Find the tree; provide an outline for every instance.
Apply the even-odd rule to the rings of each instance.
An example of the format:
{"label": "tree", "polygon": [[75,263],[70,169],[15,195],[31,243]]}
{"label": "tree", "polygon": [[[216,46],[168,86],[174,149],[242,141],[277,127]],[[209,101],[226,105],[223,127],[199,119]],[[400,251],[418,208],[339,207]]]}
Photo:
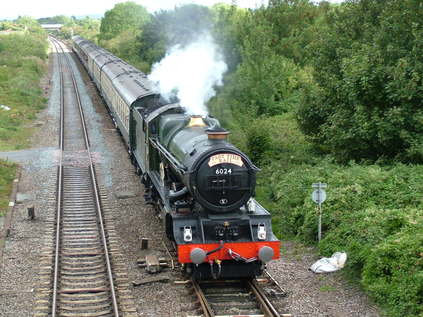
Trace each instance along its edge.
{"label": "tree", "polygon": [[320,18],[329,8],[324,2],[317,6],[308,0],[270,0],[269,7],[265,10],[260,10],[261,19],[272,26],[272,47],[276,53],[291,59],[297,64],[306,65],[309,54],[306,46],[314,39],[316,23]]}
{"label": "tree", "polygon": [[[305,71],[295,63],[295,56],[291,44],[289,49],[285,47],[287,43],[300,43],[299,38],[304,38],[298,35],[304,30],[310,28],[318,14],[316,7],[304,0],[279,0],[270,2],[269,7],[255,10],[246,10],[236,16],[235,24],[227,23],[227,13],[221,9],[217,10],[219,25],[229,25],[232,31],[228,32],[224,29],[221,34],[228,34],[229,39],[224,38],[219,41],[228,44],[232,42],[235,47],[232,51],[239,52],[239,61],[237,65],[232,65],[233,73],[226,77],[226,83],[222,90],[222,94],[217,98],[221,101],[215,101],[212,106],[214,113],[222,113],[221,108],[231,107],[233,113],[237,113],[236,120],[241,121],[241,126],[247,126],[250,120],[259,116],[272,116],[293,110],[298,103],[299,95],[299,90],[302,84],[309,81]],[[297,22],[308,9],[310,17],[307,21]],[[305,43],[301,43],[297,48],[298,56],[304,49]]]}
{"label": "tree", "polygon": [[91,18],[87,16],[87,17],[81,19],[77,19],[73,17],[61,28],[61,32],[66,38],[70,38],[73,35],[79,35],[83,37],[92,41],[96,42],[100,27],[100,20]]}
{"label": "tree", "polygon": [[134,32],[138,32],[141,26],[148,22],[150,20],[150,16],[146,9],[142,6],[130,1],[129,2],[119,3],[115,5],[113,9],[106,11],[104,18],[103,17],[101,21],[100,32],[99,36],[100,40],[109,40],[115,37],[124,31],[133,30]]}
{"label": "tree", "polygon": [[36,20],[31,17],[27,16],[19,16],[15,21],[15,23],[27,26],[35,26],[40,24]]}
{"label": "tree", "polygon": [[317,85],[308,87],[304,92],[304,97],[298,116],[302,130],[317,144],[321,145],[323,149],[331,152],[341,160],[357,159],[376,160],[383,158],[397,159],[409,162],[423,162],[423,62],[421,58],[423,54],[423,8],[420,0],[354,0],[346,3],[327,14],[327,28],[322,28],[309,48],[313,55],[314,78]]}
{"label": "tree", "polygon": [[209,7],[193,4],[179,6],[170,11],[161,11],[154,14],[149,22],[144,25],[138,38],[140,44],[139,49],[139,55],[141,59],[151,66],[155,62],[159,61],[165,54],[167,48],[176,45],[184,46],[199,38],[212,28],[212,16]]}
{"label": "tree", "polygon": [[212,6],[213,22],[213,37],[218,45],[220,46],[223,52],[224,58],[228,66],[228,72],[235,71],[241,60],[241,56],[242,38],[239,30],[243,23],[243,19],[248,15],[248,11],[240,8],[234,5],[220,3]]}
{"label": "tree", "polygon": [[188,4],[177,7],[169,13],[168,23],[164,25],[167,38],[167,45],[172,46],[177,44],[182,45],[186,45],[196,40],[205,33],[210,31],[212,27],[212,16],[209,8],[205,6],[193,4]]}
{"label": "tree", "polygon": [[19,16],[14,22],[15,25],[11,28],[17,30],[19,30],[27,31],[27,32],[45,35],[46,32],[42,29],[40,24],[34,19],[28,16]]}
{"label": "tree", "polygon": [[145,61],[147,65],[144,70],[145,72],[149,72],[152,65],[159,60],[164,57],[166,51],[167,43],[166,28],[164,27],[168,24],[168,20],[170,15],[168,11],[161,11],[161,12],[154,14],[149,22],[144,26],[142,31],[140,35],[138,36],[137,41],[139,44],[139,49],[138,54],[141,60]]}
{"label": "tree", "polygon": [[40,18],[36,21],[41,24],[66,24],[70,22],[71,22],[72,19],[66,16],[62,15],[58,15],[58,16],[42,18]]}

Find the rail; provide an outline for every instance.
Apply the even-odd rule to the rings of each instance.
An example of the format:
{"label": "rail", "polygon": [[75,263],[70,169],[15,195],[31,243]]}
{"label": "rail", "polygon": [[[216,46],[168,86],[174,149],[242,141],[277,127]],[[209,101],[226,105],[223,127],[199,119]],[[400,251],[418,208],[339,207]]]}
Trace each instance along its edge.
{"label": "rail", "polygon": [[259,284],[256,279],[248,279],[223,281],[199,281],[192,279],[191,282],[194,292],[200,304],[203,315],[201,317],[233,317],[237,316],[250,317],[290,317],[292,314],[280,313],[271,302],[263,288]]}
{"label": "rail", "polygon": [[[83,136],[89,164],[89,173],[92,186],[92,190],[98,222],[100,228],[99,232],[101,237],[109,285],[110,297],[112,304],[114,317],[119,317],[119,313],[113,278],[111,263],[105,230],[103,214],[94,165],[92,158],[89,139],[81,100],[75,76],[72,70],[72,66],[61,44],[57,39],[50,37],[50,39],[58,53],[62,52],[68,66],[76,99],[83,131]],[[64,167],[63,163],[64,145],[64,134],[65,112],[64,107],[65,103],[64,96],[64,72],[60,70],[60,99],[61,103],[60,118],[60,136],[59,147],[61,152],[58,169],[58,176],[56,222],[56,239],[53,281],[53,291],[51,317],[57,317],[58,300],[60,272],[61,244],[62,244],[61,236],[62,230],[63,195]],[[59,55],[59,66],[63,70],[63,63]],[[98,290],[102,290],[100,287]]]}

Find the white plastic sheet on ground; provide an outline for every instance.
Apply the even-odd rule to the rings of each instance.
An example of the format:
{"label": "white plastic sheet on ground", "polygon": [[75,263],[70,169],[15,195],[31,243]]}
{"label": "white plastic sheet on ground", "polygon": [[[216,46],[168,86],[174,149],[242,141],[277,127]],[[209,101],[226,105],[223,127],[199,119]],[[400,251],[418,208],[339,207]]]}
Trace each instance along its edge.
{"label": "white plastic sheet on ground", "polygon": [[314,263],[310,268],[310,270],[316,273],[327,273],[334,272],[338,270],[343,268],[347,259],[347,254],[344,252],[336,252],[329,258],[323,258]]}

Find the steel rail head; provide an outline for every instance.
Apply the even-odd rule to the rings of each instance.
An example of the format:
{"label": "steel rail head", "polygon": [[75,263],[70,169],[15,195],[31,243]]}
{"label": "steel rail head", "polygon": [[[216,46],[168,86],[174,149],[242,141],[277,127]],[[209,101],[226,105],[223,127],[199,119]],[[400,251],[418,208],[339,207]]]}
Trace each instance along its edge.
{"label": "steel rail head", "polygon": [[[81,100],[78,87],[69,58],[66,54],[64,54],[68,66],[69,67],[80,115],[81,123],[83,127],[84,139],[89,159],[89,166],[97,213],[99,219],[100,229],[106,264],[114,313],[115,317],[119,317],[119,313],[116,294],[111,266],[110,256],[108,248],[104,225],[104,221],[102,213],[102,209],[94,165],[90,149],[90,144]],[[54,276],[55,274],[52,308],[52,317],[55,317],[56,313],[56,309],[58,277],[58,270],[59,262],[58,258],[60,235],[60,228],[58,228],[56,234],[56,255]],[[63,53],[65,53],[61,43],[56,39],[52,37],[52,41],[58,52],[57,46],[59,47]],[[61,87],[63,86],[63,79],[61,79]],[[61,78],[63,77],[62,71],[61,73]],[[60,211],[58,211],[59,216]]]}
{"label": "steel rail head", "polygon": [[282,287],[278,281],[266,270],[264,270],[264,274],[277,286],[284,296],[288,295],[287,294],[286,290],[282,288]]}
{"label": "steel rail head", "polygon": [[215,315],[203,292],[200,286],[196,280],[195,279],[191,279],[191,284],[192,282],[193,287],[198,299],[199,299],[204,315],[204,317],[215,317]]}
{"label": "steel rail head", "polygon": [[[63,165],[62,158],[64,134],[64,93],[63,84],[64,86],[63,74],[64,73],[60,72],[60,132],[59,147],[61,152],[60,155],[58,170],[58,178],[57,182],[58,186],[57,191],[57,199],[56,222],[57,223],[56,230],[56,237],[55,256],[53,276],[53,285],[52,308],[52,317],[56,317],[57,299],[58,277],[59,268],[60,236],[60,230],[62,202],[63,178]],[[56,49],[57,53],[59,53],[59,50],[54,40],[50,39]],[[58,63],[60,68],[62,68],[62,61],[58,56]]]}
{"label": "steel rail head", "polygon": [[260,287],[255,279],[251,279],[247,281],[247,284],[250,288],[253,293],[256,297],[259,303],[265,314],[265,316],[272,317],[278,317],[282,316],[280,314],[269,300],[265,294],[262,288]]}
{"label": "steel rail head", "polygon": [[173,258],[171,254],[169,249],[164,241],[162,241],[162,245],[163,245],[169,258],[171,262],[171,268],[173,271],[175,267]]}

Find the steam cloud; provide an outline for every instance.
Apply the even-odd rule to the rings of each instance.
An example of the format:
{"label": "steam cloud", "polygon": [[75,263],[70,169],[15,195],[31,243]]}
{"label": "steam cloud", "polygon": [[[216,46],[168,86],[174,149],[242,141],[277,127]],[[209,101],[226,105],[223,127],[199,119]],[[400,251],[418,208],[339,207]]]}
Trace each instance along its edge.
{"label": "steam cloud", "polygon": [[149,75],[149,79],[156,83],[160,92],[165,98],[169,99],[174,96],[178,97],[182,106],[186,108],[187,112],[192,115],[203,115],[207,114],[206,102],[215,95],[214,85],[222,85],[222,78],[227,66],[218,52],[217,47],[210,35],[205,35],[199,40],[190,44],[183,48],[178,45],[171,48],[166,55],[160,62],[153,65],[152,73]]}

